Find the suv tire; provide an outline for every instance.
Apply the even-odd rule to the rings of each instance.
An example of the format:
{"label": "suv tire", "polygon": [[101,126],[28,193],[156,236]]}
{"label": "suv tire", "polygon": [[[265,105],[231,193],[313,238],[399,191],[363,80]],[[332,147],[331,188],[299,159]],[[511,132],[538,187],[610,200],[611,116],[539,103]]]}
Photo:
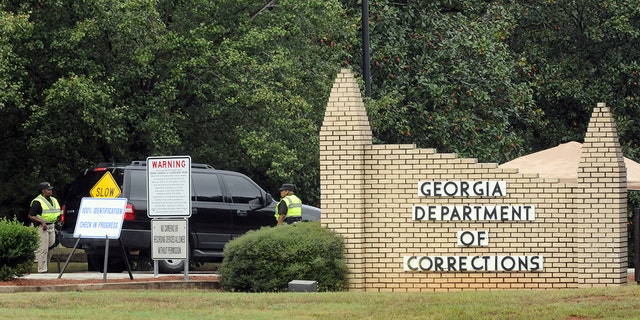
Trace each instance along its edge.
{"label": "suv tire", "polygon": [[184,266],[185,260],[158,260],[158,264],[159,272],[162,273],[173,274],[182,272],[184,270]]}

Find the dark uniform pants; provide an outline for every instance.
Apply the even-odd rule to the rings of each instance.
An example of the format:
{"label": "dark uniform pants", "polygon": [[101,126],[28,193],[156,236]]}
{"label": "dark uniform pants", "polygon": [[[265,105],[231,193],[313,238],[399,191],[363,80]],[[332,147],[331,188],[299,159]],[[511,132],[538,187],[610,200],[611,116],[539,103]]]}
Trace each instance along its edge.
{"label": "dark uniform pants", "polygon": [[285,221],[285,223],[289,224],[293,224],[293,223],[301,221],[303,219],[300,217],[286,217],[284,221]]}

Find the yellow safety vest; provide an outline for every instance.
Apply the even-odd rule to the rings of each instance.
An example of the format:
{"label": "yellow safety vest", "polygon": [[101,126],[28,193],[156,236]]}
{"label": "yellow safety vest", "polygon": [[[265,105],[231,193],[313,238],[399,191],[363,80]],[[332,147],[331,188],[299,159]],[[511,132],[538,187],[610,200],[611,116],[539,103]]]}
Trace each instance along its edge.
{"label": "yellow safety vest", "polygon": [[61,209],[59,204],[56,198],[50,196],[51,202],[47,201],[42,195],[40,195],[31,201],[31,206],[34,201],[39,201],[42,209],[41,217],[48,223],[52,223],[56,221],[61,214]]}
{"label": "yellow safety vest", "polygon": [[287,205],[288,210],[287,211],[287,217],[302,217],[302,200],[295,195],[288,195],[281,199],[276,205],[275,212],[275,217],[278,221],[279,217],[278,209],[280,202],[285,201]]}

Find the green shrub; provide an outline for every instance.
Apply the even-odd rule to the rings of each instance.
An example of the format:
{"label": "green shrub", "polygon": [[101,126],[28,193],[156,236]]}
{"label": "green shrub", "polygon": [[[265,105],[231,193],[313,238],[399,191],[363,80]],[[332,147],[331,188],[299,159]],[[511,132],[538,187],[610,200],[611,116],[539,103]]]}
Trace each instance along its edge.
{"label": "green shrub", "polygon": [[292,280],[313,280],[318,282],[318,291],[340,291],[346,289],[348,271],[343,253],[344,249],[344,242],[341,238],[329,230],[321,227],[320,222],[305,222],[291,225],[284,225],[276,227],[265,227],[256,231],[251,231],[240,237],[229,242],[225,248],[223,261],[218,271],[221,288],[230,291],[255,292],[280,292],[288,290],[288,283]]}
{"label": "green shrub", "polygon": [[16,219],[10,220],[4,218],[0,220],[0,281],[12,280],[12,278],[21,276],[29,272],[33,263],[35,257],[34,252],[39,244],[39,236],[37,231],[34,227],[26,226],[21,222]]}

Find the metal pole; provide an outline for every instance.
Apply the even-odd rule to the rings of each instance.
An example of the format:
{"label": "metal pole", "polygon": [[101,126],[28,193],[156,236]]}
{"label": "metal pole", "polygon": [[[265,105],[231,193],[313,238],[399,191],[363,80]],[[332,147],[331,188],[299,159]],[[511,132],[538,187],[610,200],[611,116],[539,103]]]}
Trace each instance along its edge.
{"label": "metal pole", "polygon": [[370,64],[370,55],[369,32],[369,19],[368,0],[362,0],[362,35],[363,57],[362,65],[363,75],[365,83],[365,97],[371,97],[371,87]]}
{"label": "metal pole", "polygon": [[105,246],[105,253],[103,271],[103,283],[106,283],[107,281],[108,266],[109,246],[109,240],[108,235],[106,235]]}
{"label": "metal pole", "polygon": [[634,208],[633,221],[634,229],[633,227],[634,237],[634,278],[636,282],[640,285],[640,208]]}

